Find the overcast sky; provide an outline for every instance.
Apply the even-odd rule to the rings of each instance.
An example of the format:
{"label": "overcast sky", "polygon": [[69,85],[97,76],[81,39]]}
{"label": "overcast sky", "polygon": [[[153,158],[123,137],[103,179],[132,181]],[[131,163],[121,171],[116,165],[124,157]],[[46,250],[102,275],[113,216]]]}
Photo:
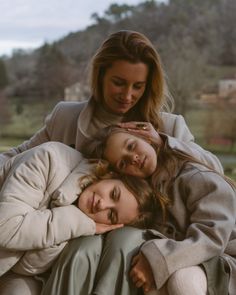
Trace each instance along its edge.
{"label": "overcast sky", "polygon": [[0,0],[0,55],[7,54],[7,55],[11,54],[13,49],[19,49],[17,48],[27,49],[39,47],[41,45],[46,41],[49,42],[54,41],[68,34],[69,33],[84,29],[88,25],[92,24],[93,20],[90,18],[92,13],[96,12],[101,16],[111,3],[137,5],[139,3],[144,1],[140,0],[59,0]]}

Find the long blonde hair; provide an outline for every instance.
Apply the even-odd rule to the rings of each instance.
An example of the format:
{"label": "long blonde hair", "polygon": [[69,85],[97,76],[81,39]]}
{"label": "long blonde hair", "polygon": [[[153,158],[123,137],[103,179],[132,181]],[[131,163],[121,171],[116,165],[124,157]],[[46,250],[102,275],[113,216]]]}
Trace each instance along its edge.
{"label": "long blonde hair", "polygon": [[138,32],[126,30],[122,30],[112,34],[106,39],[97,51],[92,60],[91,69],[91,83],[92,95],[96,101],[101,102],[103,98],[103,79],[107,69],[112,66],[113,61],[124,60],[134,63],[141,62],[148,66],[149,71],[146,88],[142,98],[139,101],[129,112],[129,117],[133,118],[137,117],[137,113],[140,117],[139,120],[151,122],[157,130],[162,127],[162,122],[159,114],[160,110],[173,111],[174,102],[168,90],[168,89],[160,57],[150,40],[142,34]]}

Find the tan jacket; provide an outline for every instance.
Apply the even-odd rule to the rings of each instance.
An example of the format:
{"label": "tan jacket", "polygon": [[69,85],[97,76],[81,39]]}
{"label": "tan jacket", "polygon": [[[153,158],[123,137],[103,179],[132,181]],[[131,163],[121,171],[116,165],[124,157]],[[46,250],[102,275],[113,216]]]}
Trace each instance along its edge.
{"label": "tan jacket", "polygon": [[[221,256],[229,266],[230,272],[229,295],[235,295],[236,289],[236,191],[220,176],[201,165],[195,164],[189,164],[176,171],[176,176],[173,182],[169,195],[173,205],[168,210],[168,217],[169,222],[165,228],[159,227],[158,229],[164,236],[155,231],[150,231],[152,238],[142,246],[141,250],[148,260],[152,268],[156,284],[158,289],[162,287],[173,273],[181,268],[197,265],[216,256]],[[164,175],[160,179],[161,191],[165,194],[168,181],[168,177]]]}
{"label": "tan jacket", "polygon": [[79,152],[61,143],[55,142],[50,142],[31,149],[12,158],[3,166],[1,178],[0,193],[0,276],[10,269],[16,272],[28,275],[43,272],[49,267],[63,248],[68,240],[83,235],[93,235],[95,232],[95,223],[72,203],[79,197],[76,195],[82,191],[79,187],[78,180],[82,175],[89,174],[93,166],[84,159]]}
{"label": "tan jacket", "polygon": [[[0,167],[8,159],[14,155],[45,142],[50,141],[56,141],[64,143],[67,145],[75,147],[80,152],[86,145],[86,140],[89,138],[85,131],[90,122],[93,115],[94,109],[96,106],[92,98],[89,102],[61,102],[57,104],[49,117],[47,118],[45,126],[40,130],[31,138],[19,146],[7,152],[0,155]],[[160,113],[164,123],[163,130],[159,130],[172,137],[172,144],[177,148],[188,152],[198,157],[203,161],[210,164],[218,171],[223,172],[222,166],[216,156],[205,150],[195,143],[194,142],[194,138],[187,126],[184,119],[181,115],[176,115],[168,113]],[[137,121],[139,119],[137,113]]]}

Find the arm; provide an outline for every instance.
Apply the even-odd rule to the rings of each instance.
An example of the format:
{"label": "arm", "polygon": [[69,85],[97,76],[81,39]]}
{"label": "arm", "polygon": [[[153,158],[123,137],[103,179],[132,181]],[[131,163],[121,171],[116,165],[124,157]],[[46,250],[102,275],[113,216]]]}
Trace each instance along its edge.
{"label": "arm", "polygon": [[44,126],[28,140],[22,144],[4,153],[0,154],[0,166],[10,158],[13,156],[31,148],[37,146],[42,143],[50,141],[55,141],[64,143],[68,145],[75,144],[78,117],[81,111],[86,104],[86,102],[80,102],[82,103],[74,102],[59,102],[55,107],[50,115],[46,118]]}
{"label": "arm", "polygon": [[24,141],[23,143],[16,147],[14,147],[9,150],[5,152],[0,154],[0,167],[9,159],[14,156],[33,147],[40,145],[40,144],[51,140],[50,135],[55,117],[56,115],[59,104],[54,108],[54,109],[51,114],[47,117],[45,121],[45,125],[38,131],[28,140]]}
{"label": "arm", "polygon": [[[229,241],[231,233],[235,227],[236,205],[235,190],[217,174],[210,172],[200,172],[193,175],[190,179],[186,179],[184,186],[179,191],[180,195],[184,195],[183,202],[186,206],[186,210],[189,215],[179,214],[177,221],[183,229],[183,222],[186,222],[185,237],[183,240],[165,239],[157,239],[148,241],[142,246],[141,251],[146,258],[151,266],[154,276],[156,285],[158,289],[162,287],[173,273],[179,269],[199,264],[215,256],[221,255],[224,251]],[[178,213],[181,208],[176,208],[175,217]],[[177,185],[181,185],[183,179]],[[177,205],[180,206],[180,200]]]}
{"label": "arm", "polygon": [[[82,235],[95,234],[95,223],[77,208],[73,205],[57,207],[50,209],[47,208],[50,201],[49,188],[67,167],[65,166],[59,166],[58,154],[53,154],[52,150],[48,149],[44,145],[28,151],[16,158],[18,162],[12,171],[10,171],[0,193],[0,247],[9,250],[26,250],[48,248],[72,238]],[[68,155],[65,159],[70,160]],[[77,153],[73,149],[72,152]],[[54,145],[51,143],[47,145]]]}
{"label": "arm", "polygon": [[67,244],[67,242],[65,242],[48,248],[42,249],[32,250],[26,251],[24,255],[21,258],[11,269],[14,273],[19,273],[17,274],[32,276],[38,274],[43,273],[49,269],[51,267],[62,251]]}
{"label": "arm", "polygon": [[[176,146],[177,148],[190,154],[190,155],[194,155],[200,160],[214,168],[217,171],[223,174],[224,173],[223,168],[219,160],[215,155],[208,151],[203,149],[203,148],[194,142],[194,137],[188,127],[182,115],[176,115],[168,113],[161,113],[163,121],[163,130],[159,130],[171,137],[170,142],[172,147]],[[177,142],[173,141],[177,138]]]}

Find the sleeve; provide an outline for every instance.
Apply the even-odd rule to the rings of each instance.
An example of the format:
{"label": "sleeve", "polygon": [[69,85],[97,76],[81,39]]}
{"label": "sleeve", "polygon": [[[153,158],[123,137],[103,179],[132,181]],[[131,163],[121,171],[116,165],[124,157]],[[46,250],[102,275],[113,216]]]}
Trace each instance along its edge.
{"label": "sleeve", "polygon": [[163,125],[163,131],[169,138],[168,142],[171,147],[184,151],[194,156],[205,163],[209,165],[214,169],[219,172],[223,174],[224,172],[223,168],[219,160],[215,155],[208,151],[204,149],[196,143],[194,141],[194,137],[188,127],[183,116],[166,113],[162,113]]}
{"label": "sleeve", "polygon": [[173,149],[182,151],[192,156],[198,160],[209,166],[216,171],[222,174],[224,173],[223,168],[219,160],[215,155],[208,151],[203,149],[203,148],[194,142],[190,142],[188,143],[180,140],[174,137],[168,136],[169,135],[160,134],[167,142],[169,146]]}
{"label": "sleeve", "polygon": [[66,246],[67,242],[65,242],[48,248],[37,250],[32,250],[26,251],[24,255],[21,258],[11,269],[12,272],[23,275],[31,276],[43,273],[48,270],[53,264],[56,259],[57,259],[61,252],[64,248]]}
{"label": "sleeve", "polygon": [[50,184],[58,170],[57,159],[49,151],[38,147],[34,152],[31,150],[23,154],[24,159],[8,176],[3,185],[0,195],[0,247],[9,250],[26,250],[47,248],[73,238],[83,235],[95,234],[95,223],[74,205],[71,205],[49,209],[41,205],[50,200],[46,187]]}
{"label": "sleeve", "polygon": [[182,192],[185,196],[186,206],[189,213],[189,225],[186,230],[185,237],[183,240],[165,239],[156,239],[146,242],[141,249],[142,252],[148,260],[152,268],[157,288],[161,288],[172,274],[179,269],[199,264],[215,256],[221,255],[224,251],[228,243],[232,231],[235,225],[236,207],[236,194],[232,187],[218,175],[215,173],[207,172],[205,173],[198,173],[185,183],[185,188]]}
{"label": "sleeve", "polygon": [[47,116],[45,121],[45,125],[33,135],[30,139],[25,141],[20,145],[0,154],[0,167],[10,158],[31,148],[39,145],[43,143],[51,140],[51,138],[50,134],[52,133],[52,129],[54,125],[54,121],[56,116],[57,116],[58,109],[60,108],[60,103],[58,103],[53,110],[52,113]]}

